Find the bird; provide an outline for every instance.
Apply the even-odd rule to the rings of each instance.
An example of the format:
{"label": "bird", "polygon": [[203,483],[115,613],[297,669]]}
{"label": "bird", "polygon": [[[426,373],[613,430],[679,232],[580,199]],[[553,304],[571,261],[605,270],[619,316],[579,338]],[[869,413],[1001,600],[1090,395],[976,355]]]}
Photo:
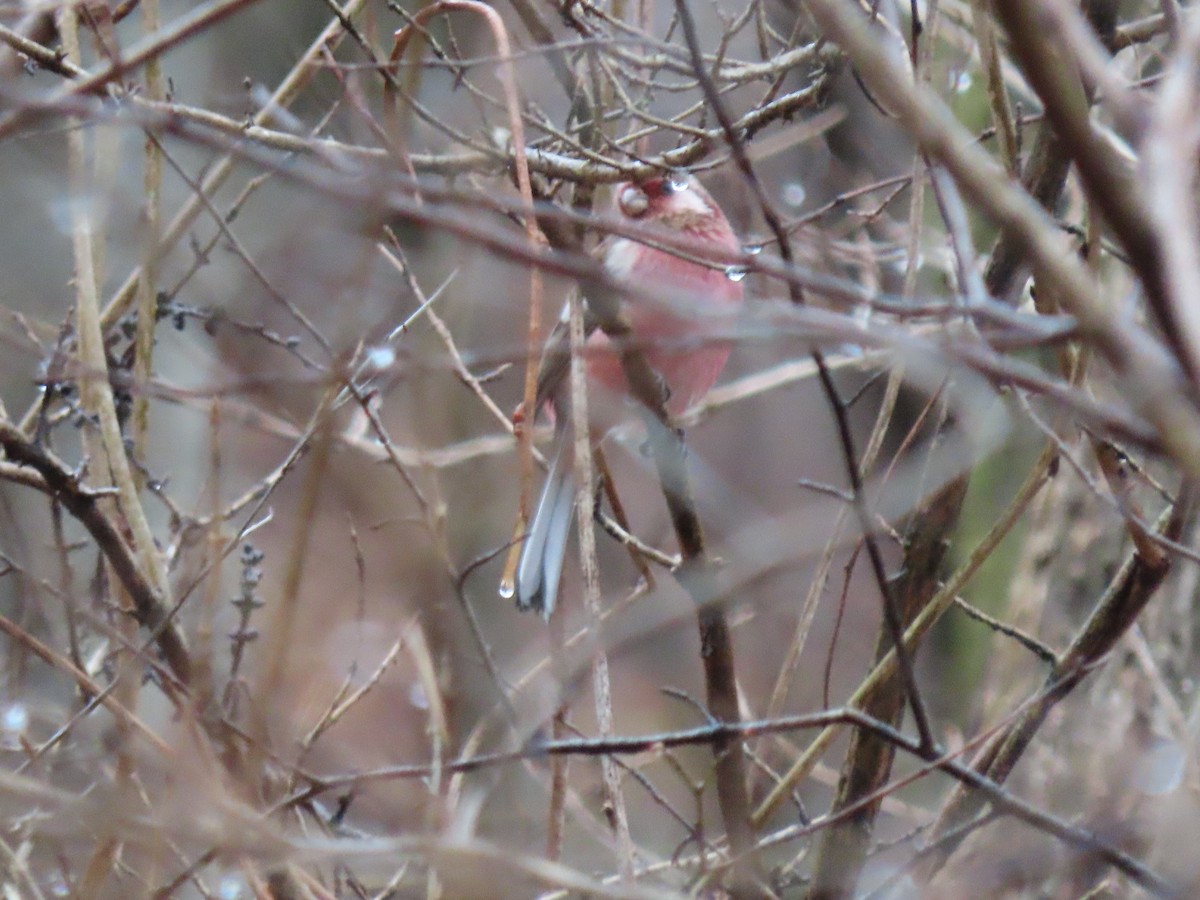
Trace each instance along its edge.
{"label": "bird", "polygon": [[[727,334],[743,301],[742,270],[728,265],[740,252],[740,244],[724,212],[694,175],[674,172],[616,186],[612,207],[618,219],[660,234],[669,247],[654,246],[620,234],[611,234],[595,248],[607,274],[613,281],[637,286],[640,298],[625,298],[622,308],[631,327],[631,337],[643,351],[648,364],[662,382],[669,414],[676,417],[709,392],[725,365],[732,347]],[[548,621],[555,609],[577,493],[573,459],[573,440],[566,387],[568,306],[547,342],[539,374],[538,406],[546,408],[555,426],[547,476],[519,553],[514,583],[508,588],[520,610],[538,612]],[[628,398],[629,389],[617,349],[592,320],[585,346],[588,387],[617,398]],[[660,292],[662,302],[647,302],[646,298]],[[670,248],[686,248],[682,256]]]}

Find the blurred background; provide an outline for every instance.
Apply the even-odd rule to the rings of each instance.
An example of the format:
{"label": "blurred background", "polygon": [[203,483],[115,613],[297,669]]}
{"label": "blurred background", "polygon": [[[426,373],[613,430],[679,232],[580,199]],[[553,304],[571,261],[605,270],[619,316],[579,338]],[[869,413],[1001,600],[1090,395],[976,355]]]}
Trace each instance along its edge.
{"label": "blurred background", "polygon": [[[713,722],[694,600],[653,561],[650,585],[617,540],[597,532],[603,622],[588,612],[574,543],[554,623],[520,613],[497,591],[520,500],[520,461],[508,418],[522,400],[531,291],[500,53],[478,10],[385,2],[140,2],[0,6],[1,396],[8,421],[90,488],[130,549],[156,556],[192,669],[185,679],[130,603],[108,547],[62,501],[0,472],[3,643],[4,814],[14,890],[85,896],[532,896],[543,890],[619,890],[790,896],[962,896],[1121,896],[1132,887],[1105,857],[1006,819],[929,871],[916,850],[935,842],[952,777],[912,777],[924,763],[911,753],[880,763],[879,795],[856,820],[863,858],[835,872],[830,810],[845,809],[856,753],[846,732],[813,750],[811,729],[746,740],[747,796],[761,850],[753,889],[728,872],[727,816],[708,744],[618,756],[619,812],[599,757],[531,758],[454,774],[439,765],[553,738],[666,734]],[[1031,287],[1029,259],[995,274],[1003,243],[992,216],[915,146],[905,122],[804,3],[688,3],[722,107],[791,246],[789,263],[698,79],[675,4],[497,4],[509,38],[534,190],[548,234],[566,231],[551,210],[575,210],[584,253],[602,239],[614,182],[680,166],[698,174],[744,241],[747,302],[720,385],[686,423],[687,466],[731,632],[741,719],[770,719],[843,707],[890,645],[877,579],[847,494],[849,436],[887,585],[911,621],[1036,481],[976,576],[954,590],[912,657],[916,682],[940,747],[962,761],[1021,716],[1106,596],[1121,587],[1136,528],[1182,505],[1181,464],[1144,435],[1142,412],[1108,359],[1086,366],[1070,317]],[[1138,625],[1124,622],[1076,697],[1043,713],[1011,788],[1186,885],[1199,875],[1170,842],[1195,819],[1193,562],[1180,556]],[[1058,228],[1062,254],[1087,264],[1109,308],[1149,335],[1138,279],[1075,174],[1033,182],[1051,126],[989,3],[880,3],[868,32],[880,56],[937,101]],[[1121,83],[1151,90],[1192,17],[1173,3],[1065,4]],[[651,455],[637,431],[603,445],[631,532],[668,556],[680,552]],[[91,394],[110,395],[153,544],[141,538]],[[541,313],[551,323],[571,290],[574,248],[554,242]],[[80,311],[90,283],[99,302],[107,373],[83,356]],[[149,380],[136,375],[139,290],[156,310]],[[611,725],[597,720],[594,662],[603,655],[611,682]],[[1114,489],[1090,441],[1112,437],[1125,488]],[[822,351],[848,428],[844,436],[811,354]],[[895,681],[890,709],[871,713],[914,734]],[[140,726],[98,706],[112,684]],[[407,25],[419,35],[389,70],[394,31]],[[72,93],[81,71],[110,74],[97,89]],[[1191,521],[1180,513],[1172,544],[1191,548]],[[1002,133],[1015,125],[1017,160],[1006,160]],[[985,277],[988,307],[964,313]],[[1121,130],[1098,105],[1095,127]]]}

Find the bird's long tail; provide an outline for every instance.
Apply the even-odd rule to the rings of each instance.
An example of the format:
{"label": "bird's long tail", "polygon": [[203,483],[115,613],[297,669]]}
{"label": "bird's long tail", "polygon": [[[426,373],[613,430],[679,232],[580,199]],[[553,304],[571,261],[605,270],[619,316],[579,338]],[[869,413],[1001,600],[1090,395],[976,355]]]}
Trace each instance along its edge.
{"label": "bird's long tail", "polygon": [[573,444],[565,416],[560,416],[557,421],[553,455],[532,522],[523,544],[517,568],[515,592],[518,609],[538,611],[547,620],[554,611],[572,522],[576,487],[573,471]]}

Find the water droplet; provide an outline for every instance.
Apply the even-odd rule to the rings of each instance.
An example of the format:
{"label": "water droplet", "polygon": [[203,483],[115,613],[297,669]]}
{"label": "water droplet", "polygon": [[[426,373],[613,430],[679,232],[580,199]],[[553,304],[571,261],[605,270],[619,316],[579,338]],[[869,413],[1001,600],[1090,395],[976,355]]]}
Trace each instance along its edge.
{"label": "water droplet", "polygon": [[494,127],[491,131],[491,138],[494,145],[499,148],[508,148],[511,144],[512,135],[510,130],[503,127]]}
{"label": "water droplet", "polygon": [[14,735],[23,733],[27,729],[29,722],[29,716],[27,707],[19,703],[14,703],[4,709],[0,716],[0,727],[6,732]]}
{"label": "water droplet", "polygon": [[965,93],[970,90],[973,85],[973,76],[968,72],[950,73],[950,86],[953,91],[960,94]]}
{"label": "water droplet", "polygon": [[220,900],[239,900],[244,895],[245,883],[241,877],[233,874],[229,874],[222,877],[218,883],[215,895]]}
{"label": "water droplet", "polygon": [[1145,793],[1151,795],[1164,795],[1176,789],[1182,781],[1186,770],[1187,753],[1176,741],[1163,740],[1147,751],[1137,762],[1134,772],[1134,783]]}
{"label": "water droplet", "polygon": [[863,348],[859,344],[846,343],[833,347],[833,355],[842,356],[851,359],[857,359],[864,356]]}
{"label": "water droplet", "polygon": [[807,195],[806,190],[802,184],[798,182],[791,182],[784,186],[782,196],[785,203],[792,207],[797,208],[803,205]]}
{"label": "water droplet", "polygon": [[366,364],[377,372],[385,371],[391,368],[396,362],[396,352],[392,347],[384,345],[370,348],[366,351]]}
{"label": "water droplet", "polygon": [[410,685],[409,692],[409,698],[410,702],[415,708],[423,710],[428,710],[430,706],[429,700],[423,685],[420,681],[415,681]]}
{"label": "water droplet", "polygon": [[734,283],[738,283],[744,280],[749,270],[744,266],[736,266],[729,266],[725,271],[725,275],[728,280]]}
{"label": "water droplet", "polygon": [[[902,275],[906,273],[910,259],[908,253],[903,251],[896,254],[895,258],[888,261],[887,265],[896,273]],[[918,253],[914,261],[914,266],[917,271],[921,270],[925,263],[924,253]]]}
{"label": "water droplet", "polygon": [[690,183],[688,177],[685,173],[675,172],[668,175],[668,181],[669,189],[673,192],[681,192],[686,190],[690,187]]}
{"label": "water droplet", "polygon": [[63,194],[50,201],[49,208],[50,219],[56,229],[65,235],[72,235],[77,227],[89,233],[93,231],[93,224],[102,213],[100,199],[91,194]]}
{"label": "water droplet", "polygon": [[761,254],[764,249],[764,245],[761,243],[752,243],[744,245],[743,250],[744,253],[751,256],[756,256]]}
{"label": "water droplet", "polygon": [[501,598],[507,600],[511,600],[515,595],[515,584],[510,580],[504,580],[499,584],[498,593]]}

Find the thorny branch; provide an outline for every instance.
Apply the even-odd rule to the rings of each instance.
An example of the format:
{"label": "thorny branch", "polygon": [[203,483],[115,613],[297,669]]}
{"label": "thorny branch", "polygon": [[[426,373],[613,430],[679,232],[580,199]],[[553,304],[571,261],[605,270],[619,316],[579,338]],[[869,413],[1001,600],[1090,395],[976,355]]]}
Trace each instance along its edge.
{"label": "thorny branch", "polygon": [[42,482],[23,480],[26,485],[34,486],[58,500],[89,532],[134,601],[139,621],[153,636],[176,678],[184,685],[189,683],[191,663],[184,640],[163,598],[140,567],[120,528],[101,508],[102,495],[81,485],[76,474],[68,470],[63,463],[29,440],[10,422],[0,420],[0,445],[10,461],[30,468],[41,476]]}

